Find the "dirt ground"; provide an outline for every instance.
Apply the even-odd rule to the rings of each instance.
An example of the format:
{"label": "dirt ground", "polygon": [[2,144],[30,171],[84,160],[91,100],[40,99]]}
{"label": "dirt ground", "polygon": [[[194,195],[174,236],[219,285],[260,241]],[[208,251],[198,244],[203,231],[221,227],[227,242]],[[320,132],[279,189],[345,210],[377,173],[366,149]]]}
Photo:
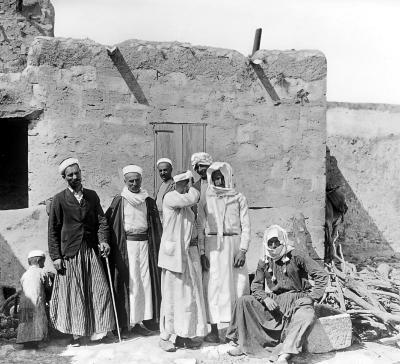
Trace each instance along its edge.
{"label": "dirt ground", "polygon": [[[242,364],[268,364],[268,358],[258,359],[244,356],[235,358],[228,356],[227,351],[232,347],[228,344],[214,345],[205,345],[199,350],[179,350],[174,353],[163,352],[158,346],[158,335],[148,337],[133,337],[120,343],[96,344],[79,347],[72,347],[61,341],[51,341],[47,347],[37,350],[27,350],[23,349],[12,341],[0,341],[0,363],[12,363],[25,364],[29,363],[44,364],[108,364],[112,363],[123,364],[141,364],[145,363],[158,364]],[[292,361],[293,364],[377,364],[400,364],[400,349],[393,346],[388,346],[373,342],[366,342],[361,345],[355,345],[345,350],[323,354],[301,354]]]}

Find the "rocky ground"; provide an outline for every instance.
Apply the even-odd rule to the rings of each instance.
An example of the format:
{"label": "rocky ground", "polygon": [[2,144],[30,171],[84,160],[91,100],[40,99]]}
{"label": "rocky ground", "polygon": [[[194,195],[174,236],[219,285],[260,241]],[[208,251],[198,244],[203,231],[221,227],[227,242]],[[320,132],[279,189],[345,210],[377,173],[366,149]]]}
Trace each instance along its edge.
{"label": "rocky ground", "polygon": [[[5,340],[0,343],[0,363],[13,363],[24,364],[28,363],[47,364],[108,364],[112,363],[125,364],[140,364],[144,363],[165,364],[240,364],[263,364],[268,363],[267,357],[262,359],[246,357],[232,358],[226,352],[232,347],[228,344],[214,345],[205,345],[199,350],[194,351],[188,350],[179,350],[174,353],[165,353],[158,346],[158,335],[149,337],[133,337],[120,343],[96,344],[79,347],[73,347],[61,341],[52,341],[45,348],[36,350],[30,349],[23,349],[12,340]],[[295,364],[344,364],[348,363],[353,364],[400,364],[400,349],[394,346],[383,345],[376,342],[366,342],[360,345],[354,345],[347,349],[340,351],[323,354],[303,354],[295,358],[291,363]]]}

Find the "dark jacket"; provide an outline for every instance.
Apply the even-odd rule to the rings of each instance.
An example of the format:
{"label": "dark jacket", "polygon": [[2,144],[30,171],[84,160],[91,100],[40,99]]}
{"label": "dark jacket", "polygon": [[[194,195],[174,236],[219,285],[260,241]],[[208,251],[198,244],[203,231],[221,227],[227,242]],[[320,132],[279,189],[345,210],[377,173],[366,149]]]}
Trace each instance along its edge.
{"label": "dark jacket", "polygon": [[[124,229],[123,210],[123,198],[118,194],[113,200],[106,212],[106,216],[111,230],[110,243],[111,247],[110,262],[116,296],[116,303],[119,323],[121,328],[128,328],[130,324],[129,285],[129,264],[126,241],[126,234]],[[161,271],[158,267],[158,256],[162,232],[162,227],[157,207],[154,199],[147,197],[146,201],[148,229],[148,243],[149,267],[152,290],[153,316],[153,320],[158,323],[160,318],[161,290]]]}
{"label": "dark jacket", "polygon": [[84,188],[82,200],[80,204],[68,188],[53,197],[50,210],[48,225],[48,237],[49,255],[53,261],[60,258],[75,256],[79,250],[83,239],[93,249],[97,250],[99,242],[108,242],[109,236],[109,228],[104,213],[100,204],[100,199],[95,191]]}
{"label": "dark jacket", "polygon": [[[273,297],[288,293],[303,293],[314,300],[319,300],[323,295],[328,282],[328,275],[322,267],[315,261],[309,257],[295,249],[287,255],[290,260],[287,264],[285,269],[284,264],[281,259],[275,262],[271,260],[271,266],[262,260],[259,261],[255,276],[251,286],[251,290],[252,294],[257,300],[262,301],[267,297]],[[315,286],[311,287],[308,276],[315,282]],[[273,271],[277,279],[274,283],[272,280]],[[271,293],[266,292],[265,287],[266,282]]]}

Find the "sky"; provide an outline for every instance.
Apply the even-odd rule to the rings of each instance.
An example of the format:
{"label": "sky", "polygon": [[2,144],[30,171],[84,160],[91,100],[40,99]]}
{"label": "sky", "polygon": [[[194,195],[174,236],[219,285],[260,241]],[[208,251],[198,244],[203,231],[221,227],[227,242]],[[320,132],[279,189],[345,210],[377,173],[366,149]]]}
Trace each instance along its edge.
{"label": "sky", "polygon": [[400,104],[400,90],[398,86],[400,79],[400,1],[394,0],[211,0],[52,0],[55,10],[55,37],[89,38],[105,45],[113,45],[128,39],[138,39],[152,41],[176,41],[200,45],[234,49],[247,56],[252,49],[255,30],[262,27],[261,49],[318,49],[324,53],[328,61],[327,101],[382,103]]}

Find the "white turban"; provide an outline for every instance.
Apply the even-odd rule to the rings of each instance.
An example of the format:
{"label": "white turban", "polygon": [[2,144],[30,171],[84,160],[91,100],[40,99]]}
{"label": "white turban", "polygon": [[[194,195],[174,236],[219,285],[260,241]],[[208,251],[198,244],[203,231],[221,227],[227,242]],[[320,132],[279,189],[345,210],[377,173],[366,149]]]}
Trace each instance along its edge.
{"label": "white turban", "polygon": [[191,179],[192,177],[193,179],[193,175],[191,171],[186,171],[185,173],[179,174],[173,177],[174,182],[177,182]]}
{"label": "white turban", "polygon": [[28,253],[28,259],[35,257],[43,257],[43,258],[45,257],[45,253],[43,251],[39,250],[33,250]]}
{"label": "white turban", "polygon": [[162,163],[169,163],[171,166],[172,168],[173,165],[171,160],[167,158],[162,158],[158,160],[156,164],[157,168],[159,164]]}
{"label": "white turban", "polygon": [[141,175],[143,174],[143,172],[142,168],[136,165],[127,165],[122,169],[123,175],[126,175],[128,173],[137,173]]}
{"label": "white turban", "polygon": [[58,169],[60,174],[63,175],[66,168],[72,165],[76,164],[80,167],[78,159],[74,158],[68,158],[64,160],[63,160],[59,166]]}
{"label": "white turban", "polygon": [[193,168],[197,165],[195,164],[211,165],[213,162],[212,158],[210,155],[210,154],[203,152],[197,152],[199,153],[194,153],[191,157],[191,163],[193,167]]}

